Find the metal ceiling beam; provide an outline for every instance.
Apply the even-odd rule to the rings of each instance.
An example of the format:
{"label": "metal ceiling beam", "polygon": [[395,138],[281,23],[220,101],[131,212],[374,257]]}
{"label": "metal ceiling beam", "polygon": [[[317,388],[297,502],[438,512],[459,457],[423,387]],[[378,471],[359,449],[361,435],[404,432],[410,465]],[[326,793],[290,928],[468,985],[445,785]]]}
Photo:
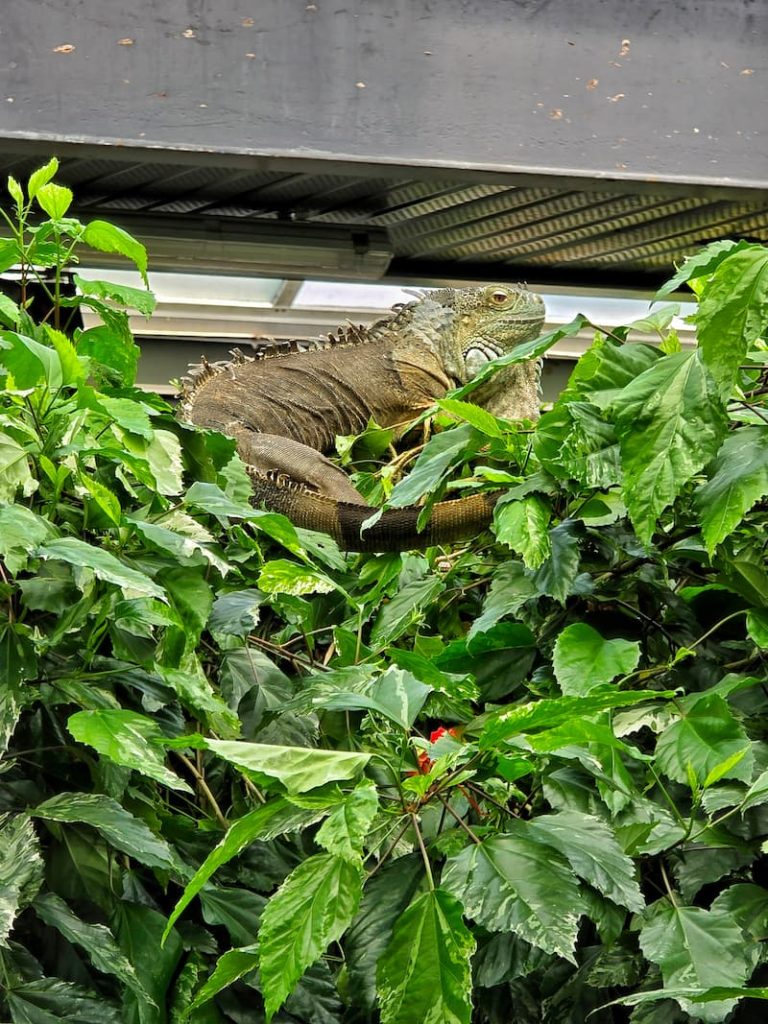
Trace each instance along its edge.
{"label": "metal ceiling beam", "polygon": [[[110,219],[131,232],[148,246],[150,270],[193,271],[197,273],[258,275],[302,278],[378,280],[385,275],[393,254],[385,233],[379,230],[322,226],[252,220],[242,221],[207,216],[189,220],[179,217],[122,214],[118,211]],[[94,262],[98,265],[125,267],[125,260],[119,256],[86,250],[81,255],[82,262]]]}

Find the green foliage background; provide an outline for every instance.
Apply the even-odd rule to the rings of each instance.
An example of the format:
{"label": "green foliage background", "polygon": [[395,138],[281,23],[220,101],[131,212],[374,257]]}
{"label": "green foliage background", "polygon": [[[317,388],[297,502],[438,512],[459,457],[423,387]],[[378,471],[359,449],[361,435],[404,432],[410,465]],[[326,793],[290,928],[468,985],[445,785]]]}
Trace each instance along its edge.
{"label": "green foliage background", "polygon": [[[418,1024],[612,1022],[744,1021],[768,994],[768,747],[766,743],[768,356],[768,251],[747,243],[718,242],[687,260],[660,298],[687,282],[698,297],[698,348],[681,350],[668,305],[629,327],[597,332],[561,397],[536,425],[494,419],[471,403],[471,384],[438,404],[435,433],[401,482],[410,454],[381,467],[389,437],[377,427],[339,447],[362,487],[395,503],[502,486],[492,533],[451,549],[399,555],[344,555],[329,540],[248,505],[249,483],[230,440],[180,424],[165,401],[134,388],[137,355],[125,309],[152,312],[152,292],[77,279],[78,296],[64,298],[60,280],[82,244],[127,256],[146,277],[146,254],[140,243],[112,225],[69,218],[70,191],[54,183],[54,160],[22,186],[11,179],[7,238],[0,239],[0,271],[21,264],[23,297],[34,281],[49,292],[50,312],[35,323],[25,305],[0,298],[0,1013],[12,1022],[275,1022]],[[68,332],[69,313],[80,304],[99,314],[101,326]],[[535,344],[537,352],[586,323],[583,317]],[[633,331],[658,332],[660,345],[632,342]]]}

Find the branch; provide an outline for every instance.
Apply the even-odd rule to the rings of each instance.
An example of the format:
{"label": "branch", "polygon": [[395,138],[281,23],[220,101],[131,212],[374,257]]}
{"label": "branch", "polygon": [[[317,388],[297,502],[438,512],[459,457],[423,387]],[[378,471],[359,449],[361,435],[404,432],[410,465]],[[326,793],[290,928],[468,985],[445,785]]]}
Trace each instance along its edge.
{"label": "branch", "polygon": [[178,751],[174,751],[175,754],[195,779],[198,788],[200,792],[207,800],[216,819],[226,831],[229,827],[229,823],[220,808],[202,773],[198,769],[185,755]]}

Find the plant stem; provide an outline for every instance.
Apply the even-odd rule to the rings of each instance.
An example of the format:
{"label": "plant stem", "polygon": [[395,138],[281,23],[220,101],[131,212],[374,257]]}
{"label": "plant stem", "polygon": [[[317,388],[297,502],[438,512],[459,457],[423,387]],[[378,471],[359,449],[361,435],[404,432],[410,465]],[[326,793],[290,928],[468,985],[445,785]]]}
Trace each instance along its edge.
{"label": "plant stem", "polygon": [[700,637],[690,645],[690,649],[693,649],[715,632],[723,625],[740,615],[745,615],[750,609],[741,609],[726,616],[715,624]]}
{"label": "plant stem", "polygon": [[379,859],[377,863],[371,871],[366,876],[366,881],[376,874],[388,859],[396,847],[411,824],[410,819],[406,819],[392,842],[386,851]]}
{"label": "plant stem", "polygon": [[669,880],[664,863],[660,860],[659,864],[661,873],[667,890],[667,894],[674,908],[678,906],[674,891]]}
{"label": "plant stem", "polygon": [[266,798],[250,779],[244,775],[242,777],[245,788],[253,797],[263,804],[267,802]]}
{"label": "plant stem", "polygon": [[220,808],[202,773],[198,769],[194,763],[182,753],[178,751],[174,751],[175,754],[193,776],[200,792],[207,800],[216,819],[226,831],[229,827],[229,823]]}
{"label": "plant stem", "polygon": [[461,828],[465,831],[476,845],[481,845],[481,841],[464,821],[458,813],[452,808],[447,800],[439,794],[438,798],[445,809],[456,821]]}
{"label": "plant stem", "polygon": [[673,815],[676,819],[681,828],[685,829],[686,825],[685,821],[660,778],[653,765],[649,765],[650,771],[669,805]]}
{"label": "plant stem", "polygon": [[418,818],[415,812],[409,812],[416,835],[424,864],[430,891],[435,891],[435,886],[428,855],[418,823]]}

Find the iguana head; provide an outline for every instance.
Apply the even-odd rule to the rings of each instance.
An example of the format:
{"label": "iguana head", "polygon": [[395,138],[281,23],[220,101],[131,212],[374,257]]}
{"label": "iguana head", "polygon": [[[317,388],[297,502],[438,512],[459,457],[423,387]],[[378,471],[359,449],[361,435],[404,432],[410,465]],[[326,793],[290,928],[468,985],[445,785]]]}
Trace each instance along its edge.
{"label": "iguana head", "polygon": [[439,342],[441,360],[447,372],[461,384],[475,376],[485,363],[512,350],[521,343],[537,337],[544,323],[545,313],[544,304],[540,296],[519,285],[493,284],[480,287],[440,290],[427,293],[424,299],[434,301],[452,311],[452,328],[441,335]]}

